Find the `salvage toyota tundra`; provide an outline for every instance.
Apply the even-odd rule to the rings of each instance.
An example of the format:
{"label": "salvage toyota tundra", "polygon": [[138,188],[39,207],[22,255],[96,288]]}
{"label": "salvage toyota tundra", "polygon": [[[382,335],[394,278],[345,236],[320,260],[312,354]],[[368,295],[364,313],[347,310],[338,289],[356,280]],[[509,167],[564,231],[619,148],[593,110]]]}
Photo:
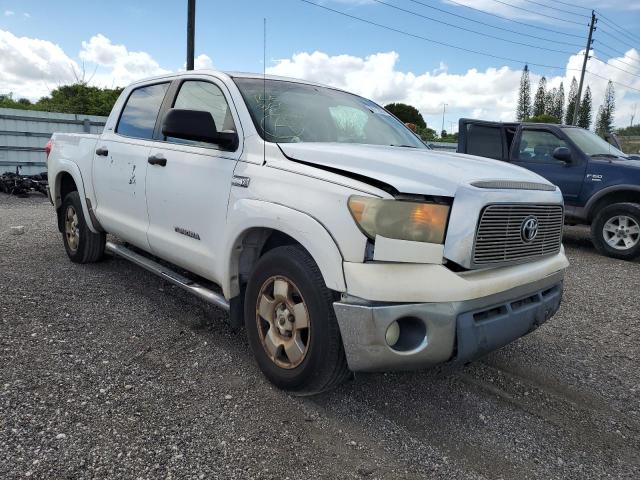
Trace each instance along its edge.
{"label": "salvage toyota tundra", "polygon": [[305,81],[200,70],[140,81],[125,89],[115,105],[101,135],[56,133],[47,147],[50,190],[66,252],[74,263],[97,262],[108,252],[131,261],[211,303],[227,309],[231,326],[244,325],[257,363],[268,379],[280,388],[306,394],[324,391],[347,379],[352,372],[418,368],[446,362],[469,362],[530,332],[549,319],[559,308],[567,262],[562,245],[563,202],[560,190],[533,172],[497,161],[459,154],[439,154],[429,149],[395,117],[371,101],[346,92]]}

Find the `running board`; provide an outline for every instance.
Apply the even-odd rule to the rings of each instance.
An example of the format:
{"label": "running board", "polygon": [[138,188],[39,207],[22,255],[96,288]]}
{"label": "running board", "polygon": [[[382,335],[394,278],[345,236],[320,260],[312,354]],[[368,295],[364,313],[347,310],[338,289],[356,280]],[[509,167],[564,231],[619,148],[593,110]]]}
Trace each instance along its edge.
{"label": "running board", "polygon": [[106,242],[106,251],[130,261],[135,264],[179,287],[193,294],[203,300],[209,303],[229,311],[230,309],[229,303],[224,296],[205,287],[173,271],[167,267],[156,262],[125,247],[111,242]]}

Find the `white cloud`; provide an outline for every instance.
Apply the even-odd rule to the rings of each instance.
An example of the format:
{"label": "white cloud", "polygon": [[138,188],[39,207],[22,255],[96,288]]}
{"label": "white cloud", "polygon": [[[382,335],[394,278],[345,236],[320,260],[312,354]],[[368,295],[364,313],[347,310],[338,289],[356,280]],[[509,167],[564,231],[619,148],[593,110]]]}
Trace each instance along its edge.
{"label": "white cloud", "polygon": [[131,82],[143,78],[166,73],[170,71],[160,67],[159,63],[146,52],[140,51],[129,51],[126,46],[112,43],[110,39],[101,34],[92,36],[89,41],[83,41],[81,50],[78,55],[81,60],[94,64],[100,67],[107,67],[107,72],[99,71],[94,78],[94,83],[109,86],[124,86]]}
{"label": "white cloud", "polygon": [[213,69],[214,67],[213,62],[211,58],[205,54],[201,54],[194,58],[194,70]]}
{"label": "white cloud", "polygon": [[8,16],[14,16],[15,14],[15,12],[10,10],[5,10],[4,12],[4,16],[10,17]]}
{"label": "white cloud", "polygon": [[[330,56],[325,53],[316,51],[312,53],[297,53],[290,58],[277,61],[275,65],[268,69],[268,73],[312,80],[347,90],[372,99],[383,105],[392,102],[405,102],[417,107],[431,126],[439,130],[441,126],[443,104],[448,103],[445,128],[449,129],[449,123],[463,116],[506,121],[514,120],[521,70],[504,66],[482,70],[472,68],[462,73],[450,73],[444,63],[432,71],[417,74],[400,71],[396,68],[399,56],[396,52],[377,53],[364,58],[347,55]],[[640,89],[640,79],[592,60],[589,64],[589,70],[604,77]],[[570,57],[565,74],[548,78],[551,87],[558,86],[562,80],[567,93],[571,79],[581,67],[582,56],[578,54]],[[638,98],[637,92],[616,85],[618,105],[617,118],[622,125],[633,106],[627,97],[634,95]],[[592,88],[595,110],[603,96],[607,81],[590,75],[587,82]],[[534,92],[540,75],[531,74]],[[628,57],[639,59],[636,50],[627,52]],[[632,62],[626,57],[625,62]]]}
{"label": "white cloud", "polygon": [[23,15],[26,18],[31,18],[31,14],[27,12],[24,12]]}
{"label": "white cloud", "polygon": [[23,96],[34,99],[47,94],[51,89],[61,84],[73,82],[75,78],[74,73],[79,71],[78,64],[69,57],[65,53],[58,45],[48,41],[26,37],[18,37],[7,31],[0,30],[0,93],[14,92],[18,96]]}

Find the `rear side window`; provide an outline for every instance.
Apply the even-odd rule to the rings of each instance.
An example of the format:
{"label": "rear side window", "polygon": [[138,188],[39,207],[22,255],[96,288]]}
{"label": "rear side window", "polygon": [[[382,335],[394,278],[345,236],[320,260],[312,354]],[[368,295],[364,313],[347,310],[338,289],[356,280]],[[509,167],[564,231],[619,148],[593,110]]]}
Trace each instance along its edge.
{"label": "rear side window", "polygon": [[467,126],[466,142],[467,144],[466,153],[468,154],[500,160],[503,160],[502,149],[502,141],[501,128],[481,125],[474,125],[472,124]]}
{"label": "rear side window", "polygon": [[115,132],[126,136],[144,139],[152,139],[156,122],[164,97],[170,83],[163,83],[138,88],[132,91],[124,108]]}

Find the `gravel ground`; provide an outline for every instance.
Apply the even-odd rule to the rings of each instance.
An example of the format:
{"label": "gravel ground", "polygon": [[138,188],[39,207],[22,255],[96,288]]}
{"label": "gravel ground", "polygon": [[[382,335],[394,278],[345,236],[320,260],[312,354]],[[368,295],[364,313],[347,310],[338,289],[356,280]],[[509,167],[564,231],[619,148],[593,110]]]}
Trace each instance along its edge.
{"label": "gravel ground", "polygon": [[[640,298],[640,265],[597,256],[584,228],[568,228],[565,243],[570,260],[564,303],[557,317],[534,333],[469,366],[438,368],[422,372],[359,375],[344,387],[316,398],[295,398],[269,386],[254,363],[243,333],[231,333],[223,322],[224,314],[123,260],[109,259],[99,264],[80,266],[68,261],[55,224],[53,209],[41,195],[21,199],[0,195],[0,479],[37,478],[272,478],[276,479],[339,478],[413,479],[418,478],[640,478]],[[10,226],[25,225],[24,235],[9,235]]]}

